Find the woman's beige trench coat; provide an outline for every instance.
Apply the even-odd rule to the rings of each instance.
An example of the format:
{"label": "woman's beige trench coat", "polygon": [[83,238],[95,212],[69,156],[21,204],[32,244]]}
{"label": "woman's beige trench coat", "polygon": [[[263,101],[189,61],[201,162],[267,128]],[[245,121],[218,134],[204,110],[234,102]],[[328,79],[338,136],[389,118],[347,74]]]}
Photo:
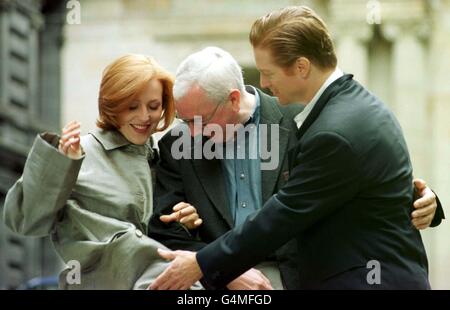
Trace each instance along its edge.
{"label": "woman's beige trench coat", "polygon": [[[148,145],[131,145],[118,131],[105,131],[98,129],[80,139],[84,153],[81,159],[73,160],[58,152],[57,147],[59,137],[51,134],[38,135],[28,156],[22,176],[7,193],[4,208],[4,222],[15,232],[30,236],[44,236],[51,235],[54,246],[64,262],[77,261],[81,266],[80,284],[73,284],[76,275],[66,269],[60,274],[60,287],[71,289],[144,289],[167,267],[167,263],[157,255],[156,249],[166,247],[147,236],[147,224],[152,213],[152,183],[148,160],[154,154]],[[73,280],[67,281],[68,276]]]}

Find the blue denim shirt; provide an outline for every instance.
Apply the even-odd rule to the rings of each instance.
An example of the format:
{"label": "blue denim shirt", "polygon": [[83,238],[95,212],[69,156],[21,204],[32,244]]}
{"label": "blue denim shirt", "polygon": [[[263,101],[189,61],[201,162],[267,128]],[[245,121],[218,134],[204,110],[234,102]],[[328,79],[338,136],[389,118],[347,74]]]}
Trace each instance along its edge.
{"label": "blue denim shirt", "polygon": [[230,210],[233,217],[235,226],[243,223],[248,216],[260,208],[262,204],[261,179],[261,174],[259,150],[259,139],[258,130],[260,119],[260,99],[258,93],[254,91],[256,98],[256,107],[254,112],[250,119],[245,125],[241,133],[245,133],[245,139],[235,139],[225,144],[226,152],[226,158],[222,160],[227,193],[230,198]]}

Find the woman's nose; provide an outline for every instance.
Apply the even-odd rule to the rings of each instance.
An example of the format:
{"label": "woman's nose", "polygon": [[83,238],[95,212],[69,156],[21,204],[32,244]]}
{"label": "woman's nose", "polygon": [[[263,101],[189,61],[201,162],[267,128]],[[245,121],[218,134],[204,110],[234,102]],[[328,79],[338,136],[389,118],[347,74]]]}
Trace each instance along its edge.
{"label": "woman's nose", "polygon": [[148,107],[147,107],[144,105],[142,105],[139,110],[139,119],[143,121],[148,121],[151,117],[151,112]]}

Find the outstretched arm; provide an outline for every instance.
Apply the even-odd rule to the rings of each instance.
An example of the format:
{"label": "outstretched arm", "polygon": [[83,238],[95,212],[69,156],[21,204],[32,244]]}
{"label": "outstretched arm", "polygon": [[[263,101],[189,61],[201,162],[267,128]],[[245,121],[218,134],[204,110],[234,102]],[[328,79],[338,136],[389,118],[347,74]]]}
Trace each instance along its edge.
{"label": "outstretched arm", "polygon": [[[36,236],[45,236],[51,233],[57,214],[64,206],[69,197],[76,182],[83,158],[79,144],[79,124],[71,123],[64,128],[61,139],[56,135],[46,133],[38,136],[35,141],[26,161],[23,174],[8,192],[5,200],[4,211],[4,222],[14,232],[25,235]],[[74,155],[71,159],[67,154]]]}

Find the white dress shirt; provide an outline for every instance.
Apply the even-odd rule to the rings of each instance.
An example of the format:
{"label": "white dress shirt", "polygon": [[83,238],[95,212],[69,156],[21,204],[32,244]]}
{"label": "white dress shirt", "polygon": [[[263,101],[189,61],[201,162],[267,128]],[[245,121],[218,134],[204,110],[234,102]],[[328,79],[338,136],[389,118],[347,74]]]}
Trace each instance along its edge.
{"label": "white dress shirt", "polygon": [[329,85],[344,75],[342,71],[341,71],[337,66],[335,70],[322,85],[315,95],[312,99],[301,112],[294,117],[294,121],[296,122],[297,126],[297,128],[300,128],[303,123],[314,107],[320,97]]}

